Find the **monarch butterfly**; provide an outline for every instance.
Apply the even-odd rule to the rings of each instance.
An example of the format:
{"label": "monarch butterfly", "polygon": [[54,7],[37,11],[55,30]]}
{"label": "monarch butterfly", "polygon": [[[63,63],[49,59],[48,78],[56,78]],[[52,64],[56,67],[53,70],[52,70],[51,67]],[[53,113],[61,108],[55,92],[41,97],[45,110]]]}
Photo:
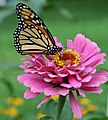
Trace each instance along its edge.
{"label": "monarch butterfly", "polygon": [[31,8],[26,5],[22,3],[18,3],[16,6],[16,11],[18,19],[18,26],[15,31],[13,35],[14,35],[14,45],[16,49],[17,52],[23,55],[26,54],[32,54],[43,53],[49,55],[54,55],[56,53],[61,51],[62,49],[61,47],[57,46],[56,45],[54,40],[53,37],[49,31],[46,26],[40,18]]}

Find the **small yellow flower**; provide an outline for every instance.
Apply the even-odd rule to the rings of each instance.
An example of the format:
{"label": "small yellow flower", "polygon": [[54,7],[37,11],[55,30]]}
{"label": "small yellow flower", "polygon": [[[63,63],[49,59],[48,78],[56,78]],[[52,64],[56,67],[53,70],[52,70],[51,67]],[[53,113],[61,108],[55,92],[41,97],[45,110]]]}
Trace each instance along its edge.
{"label": "small yellow flower", "polygon": [[22,105],[24,102],[25,101],[21,98],[17,97],[16,98],[12,97],[8,97],[7,100],[7,102],[13,104],[11,105],[17,106]]}
{"label": "small yellow flower", "polygon": [[39,120],[45,116],[47,116],[45,114],[41,113],[39,113],[37,119],[38,120]]}
{"label": "small yellow flower", "polygon": [[81,105],[88,105],[92,102],[87,98],[81,98],[79,101]]}
{"label": "small yellow flower", "polygon": [[96,111],[97,110],[97,106],[92,104],[89,104],[87,107],[88,111]]}
{"label": "small yellow flower", "polygon": [[83,116],[87,114],[88,112],[88,110],[83,107],[82,108],[82,114]]}
{"label": "small yellow flower", "polygon": [[18,112],[17,108],[13,107],[9,107],[9,108],[4,109],[2,113],[9,116],[13,116],[13,117],[18,115]]}
{"label": "small yellow flower", "polygon": [[54,100],[57,100],[59,97],[59,95],[54,95],[56,96],[52,96],[50,97]]}

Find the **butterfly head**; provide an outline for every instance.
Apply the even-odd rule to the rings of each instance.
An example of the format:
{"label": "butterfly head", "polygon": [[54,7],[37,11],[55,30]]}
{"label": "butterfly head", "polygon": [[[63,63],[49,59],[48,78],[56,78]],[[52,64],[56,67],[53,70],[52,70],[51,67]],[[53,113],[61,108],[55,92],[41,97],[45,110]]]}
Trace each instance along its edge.
{"label": "butterfly head", "polygon": [[53,55],[61,51],[62,49],[62,48],[58,46],[50,47],[48,46],[45,52],[44,53],[48,55]]}

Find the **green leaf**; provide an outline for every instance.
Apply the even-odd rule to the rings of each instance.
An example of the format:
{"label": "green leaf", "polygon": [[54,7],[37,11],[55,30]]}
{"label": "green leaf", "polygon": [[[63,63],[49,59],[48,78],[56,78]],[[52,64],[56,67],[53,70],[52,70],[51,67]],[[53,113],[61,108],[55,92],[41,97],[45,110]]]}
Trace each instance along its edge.
{"label": "green leaf", "polygon": [[[55,119],[55,117],[57,110],[57,105],[58,105],[55,101],[51,99],[50,101],[49,99],[49,101],[44,107],[42,110],[42,113],[50,117],[51,119],[51,120]],[[73,115],[70,105],[69,101],[66,101],[66,102],[63,109],[60,119],[61,120],[72,120],[73,116]],[[42,120],[44,120],[43,118]],[[47,120],[46,118],[45,120]],[[48,120],[49,120],[49,119],[48,118]]]}
{"label": "green leaf", "polygon": [[55,120],[47,116],[44,117],[39,120]]}
{"label": "green leaf", "polygon": [[60,120],[72,120],[73,116],[73,112],[72,112],[69,101],[66,101],[61,115]]}
{"label": "green leaf", "polygon": [[8,2],[7,3],[5,6],[5,8],[4,6],[2,10],[0,10],[0,23],[8,16],[14,13],[15,13],[15,8],[17,3],[21,2],[26,4],[31,7],[35,12],[36,10],[36,13],[41,13],[44,7],[47,3],[47,1],[45,0],[34,0],[30,1],[18,0],[13,0],[15,1],[11,0]]}
{"label": "green leaf", "polygon": [[54,100],[50,99],[52,100],[49,100],[42,110],[42,113],[52,118],[52,119],[55,118],[56,113],[57,109],[57,104]]}

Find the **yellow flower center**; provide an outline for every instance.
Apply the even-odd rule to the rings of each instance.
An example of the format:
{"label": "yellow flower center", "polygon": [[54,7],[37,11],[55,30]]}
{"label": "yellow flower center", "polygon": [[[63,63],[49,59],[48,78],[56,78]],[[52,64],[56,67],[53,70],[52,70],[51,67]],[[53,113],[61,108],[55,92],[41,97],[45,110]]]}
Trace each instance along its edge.
{"label": "yellow flower center", "polygon": [[53,60],[57,65],[57,66],[61,67],[75,64],[78,65],[80,64],[80,58],[79,54],[75,51],[71,49],[66,49],[68,50],[64,50],[63,53],[57,53],[57,54],[53,56]]}

